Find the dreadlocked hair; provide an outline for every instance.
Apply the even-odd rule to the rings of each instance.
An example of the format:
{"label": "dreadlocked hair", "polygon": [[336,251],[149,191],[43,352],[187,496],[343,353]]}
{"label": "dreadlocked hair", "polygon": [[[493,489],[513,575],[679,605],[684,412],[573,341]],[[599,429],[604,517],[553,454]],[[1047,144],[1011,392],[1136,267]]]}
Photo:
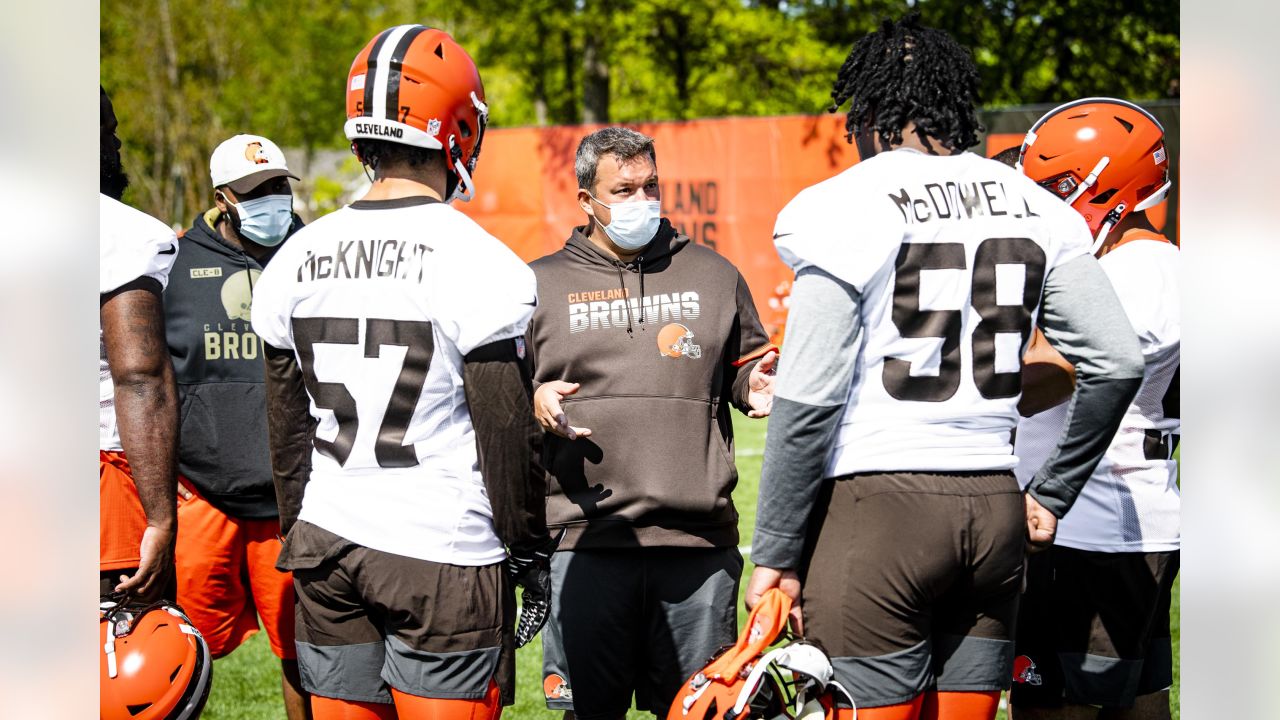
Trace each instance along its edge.
{"label": "dreadlocked hair", "polygon": [[846,120],[846,138],[849,142],[870,127],[886,144],[895,145],[902,143],[902,130],[913,121],[922,142],[932,151],[928,137],[936,139],[953,152],[977,145],[977,133],[984,129],[978,121],[974,109],[979,78],[971,53],[943,31],[921,26],[918,12],[911,12],[899,21],[883,20],[880,28],[855,43],[839,72],[831,94],[834,102],[828,112],[835,112],[847,101],[851,101]]}

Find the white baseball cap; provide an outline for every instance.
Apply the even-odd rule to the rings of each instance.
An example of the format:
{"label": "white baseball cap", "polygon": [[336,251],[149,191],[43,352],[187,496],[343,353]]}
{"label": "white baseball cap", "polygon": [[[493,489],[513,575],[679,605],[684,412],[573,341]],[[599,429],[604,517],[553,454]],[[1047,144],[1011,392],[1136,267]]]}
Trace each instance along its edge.
{"label": "white baseball cap", "polygon": [[213,152],[210,163],[210,174],[214,188],[226,185],[237,194],[247,193],[265,181],[278,177],[288,177],[300,180],[287,169],[285,156],[276,144],[261,135],[240,134],[224,141]]}

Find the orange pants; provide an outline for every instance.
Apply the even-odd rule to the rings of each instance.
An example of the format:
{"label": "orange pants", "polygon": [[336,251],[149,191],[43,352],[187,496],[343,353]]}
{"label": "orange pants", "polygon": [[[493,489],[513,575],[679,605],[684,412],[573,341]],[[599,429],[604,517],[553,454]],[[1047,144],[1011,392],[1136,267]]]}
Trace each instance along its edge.
{"label": "orange pants", "polygon": [[139,550],[142,536],[146,528],[146,519],[128,461],[122,451],[100,451],[100,571],[106,571],[137,568],[140,562]]}
{"label": "orange pants", "polygon": [[[193,498],[178,503],[178,529],[175,556],[177,575],[177,600],[204,637],[214,658],[224,657],[259,630],[259,615],[273,653],[280,658],[295,659],[294,624],[294,592],[291,573],[276,570],[275,564],[281,548],[278,519],[241,519],[228,516],[192,490]],[[190,490],[192,486],[184,480],[182,485]]]}

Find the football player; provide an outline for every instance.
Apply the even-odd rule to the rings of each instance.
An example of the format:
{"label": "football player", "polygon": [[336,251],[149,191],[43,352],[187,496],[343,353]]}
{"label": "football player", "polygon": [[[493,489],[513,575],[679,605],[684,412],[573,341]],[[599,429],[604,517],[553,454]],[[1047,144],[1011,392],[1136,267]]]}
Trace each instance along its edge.
{"label": "football player", "polygon": [[[285,539],[278,567],[293,571],[298,598],[296,636],[300,671],[316,718],[495,718],[514,698],[514,649],[537,632],[548,598],[551,543],[545,527],[545,483],[522,337],[536,303],[534,274],[508,248],[448,204],[454,198],[469,198],[488,114],[479,72],[465,50],[442,30],[403,24],[381,32],[356,56],[346,82],[347,132],[355,155],[372,175],[372,186],[361,199],[302,228],[265,269],[255,290],[251,317],[266,354],[270,446]],[[514,600],[509,578],[525,586],[525,613],[513,632]]]}
{"label": "football player", "polygon": [[[836,108],[850,100],[846,126],[862,160],[857,165],[800,193],[779,213],[774,240],[782,259],[797,271],[762,475],[748,604],[775,585],[804,603],[796,623],[831,654],[837,679],[857,702],[859,720],[990,720],[997,712],[1000,692],[1010,686],[1014,659],[1012,642],[1026,543],[1046,544],[1103,452],[1141,380],[1143,359],[1114,292],[1090,251],[1091,238],[1083,219],[1048,192],[1007,166],[965,151],[976,143],[978,75],[971,54],[944,32],[921,26],[914,13],[857,41],[839,72],[833,93]],[[1038,317],[1046,335],[1076,367],[1077,388],[1053,457],[1022,492],[1014,475],[1011,439],[1020,389],[1021,356]]]}
{"label": "football player", "polygon": [[[1093,248],[1139,339],[1146,367],[1140,389],[1106,451],[1071,510],[1060,521],[1054,547],[1032,557],[1017,630],[1017,654],[1024,671],[1015,675],[1011,699],[1018,720],[1085,718],[1169,719],[1169,688],[1173,680],[1170,623],[1171,590],[1180,562],[1180,505],[1176,461],[1171,457],[1179,435],[1178,381],[1180,357],[1179,250],[1150,223],[1145,210],[1163,201],[1171,185],[1163,128],[1151,114],[1127,101],[1090,97],[1057,107],[1034,124],[1021,149],[1021,170],[1083,215],[1095,237]],[[1015,441],[1019,481],[1029,483],[1048,458],[1071,408],[1062,404],[1021,421]],[[1053,398],[1058,392],[1028,377],[1023,394]],[[1050,346],[1039,349],[1050,364],[1066,364]]]}
{"label": "football player", "polygon": [[291,576],[275,568],[280,548],[278,514],[267,446],[263,360],[250,317],[251,298],[259,275],[289,234],[302,226],[293,210],[293,196],[284,155],[270,139],[254,135],[236,135],[219,144],[211,155],[210,168],[214,206],[197,216],[182,238],[183,246],[165,293],[166,335],[178,383],[181,414],[178,461],[180,473],[176,560],[178,601],[207,641],[214,659],[226,656],[259,630],[259,615],[273,653],[280,658],[286,714],[293,720],[305,717],[307,702],[298,674],[294,641],[294,596]]}
{"label": "football player", "polygon": [[162,293],[177,252],[177,236],[165,224],[120,202],[129,181],[122,167],[116,117],[106,90],[101,88],[100,103],[100,595],[127,594],[144,602],[173,597],[173,546],[176,529],[175,506],[176,478],[177,397],[172,365],[165,349]]}

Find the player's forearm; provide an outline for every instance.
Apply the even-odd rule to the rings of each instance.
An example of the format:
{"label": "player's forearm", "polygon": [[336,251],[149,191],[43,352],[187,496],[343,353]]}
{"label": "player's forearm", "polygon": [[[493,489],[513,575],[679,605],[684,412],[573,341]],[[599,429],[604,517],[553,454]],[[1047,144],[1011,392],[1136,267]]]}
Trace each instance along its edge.
{"label": "player's forearm", "polygon": [[171,532],[176,528],[176,505],[178,402],[173,370],[165,341],[162,306],[157,287],[131,289],[105,298],[100,309],[104,340],[114,387],[114,405],[122,446],[127,457],[148,525]]}
{"label": "player's forearm", "polygon": [[309,402],[301,372],[293,352],[273,347],[264,343],[266,405],[268,425],[270,454],[282,534],[287,534],[300,513],[305,487],[310,475],[312,451],[316,422],[309,413]]}
{"label": "player's forearm", "polygon": [[1058,518],[1066,514],[1111,443],[1126,410],[1140,387],[1145,367],[1138,340],[1109,281],[1093,257],[1083,257],[1056,268],[1046,280],[1042,323],[1047,340],[1076,367],[1076,390],[1071,399],[1064,434],[1046,463],[1031,481],[1027,491]]}
{"label": "player's forearm", "polygon": [[752,561],[757,565],[777,569],[796,569],[802,557],[809,518],[821,487],[827,457],[844,405],[826,406],[809,405],[779,397],[775,398],[770,417],[771,430],[767,435],[758,501],[756,525],[752,549]]}
{"label": "player's forearm", "polygon": [[472,419],[481,471],[492,508],[495,530],[504,544],[513,547],[530,546],[546,540],[546,476],[540,459],[542,431],[534,418],[530,377],[527,367],[518,354],[514,340],[504,340],[477,348],[464,358],[463,374],[464,389]]}
{"label": "player's forearm", "polygon": [[860,297],[854,288],[812,267],[801,271],[794,285],[786,335],[786,352],[781,356],[764,457],[752,557],[755,564],[776,569],[795,569],[800,563],[809,518],[821,487],[826,463],[853,382],[860,320]]}

